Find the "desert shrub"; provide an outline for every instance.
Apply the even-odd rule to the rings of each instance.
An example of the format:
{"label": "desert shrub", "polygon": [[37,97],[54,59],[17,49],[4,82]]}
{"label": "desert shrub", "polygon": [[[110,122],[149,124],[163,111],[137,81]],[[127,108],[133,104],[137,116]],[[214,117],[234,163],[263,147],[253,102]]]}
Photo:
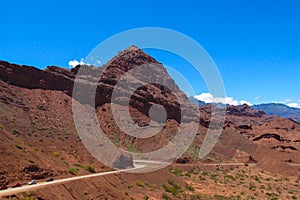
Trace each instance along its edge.
{"label": "desert shrub", "polygon": [[212,180],[216,180],[218,175],[219,174],[211,174],[210,177]]}
{"label": "desert shrub", "polygon": [[191,176],[191,172],[187,172],[187,174],[186,172],[184,176],[186,176],[190,178]]}
{"label": "desert shrub", "polygon": [[171,191],[170,187],[164,184],[162,186],[166,192],[172,193],[171,192]]}
{"label": "desert shrub", "polygon": [[194,191],[194,187],[188,184],[186,184],[186,189],[190,191]]}
{"label": "desert shrub", "polygon": [[222,200],[229,199],[227,197],[220,195],[214,195],[214,198],[218,200]]}
{"label": "desert shrub", "polygon": [[202,199],[202,195],[200,194],[196,195],[190,195],[190,200],[201,200]]}
{"label": "desert shrub", "polygon": [[71,167],[71,169],[70,167],[68,171],[70,171],[68,172],[74,175],[78,172],[78,169],[74,167]]}
{"label": "desert shrub", "polygon": [[86,171],[90,172],[91,173],[96,173],[95,168],[95,167],[89,165],[85,167]]}
{"label": "desert shrub", "polygon": [[167,200],[171,200],[171,196],[170,198],[167,194],[163,193],[162,195],[162,199]]}
{"label": "desert shrub", "polygon": [[24,200],[35,200],[35,197],[31,196],[26,196],[25,195]]}
{"label": "desert shrub", "polygon": [[255,176],[254,179],[255,181],[260,182],[260,180],[258,176]]}
{"label": "desert shrub", "polygon": [[291,190],[289,190],[288,192],[289,194],[293,194],[297,191]]}
{"label": "desert shrub", "polygon": [[149,199],[148,195],[146,195],[142,198],[145,200],[148,200]]}
{"label": "desert shrub", "polygon": [[256,188],[255,184],[254,183],[250,183],[249,188],[249,189],[254,191]]}
{"label": "desert shrub", "polygon": [[184,171],[180,169],[173,169],[175,170],[171,170],[171,173],[175,174],[177,176],[183,176],[182,172]]}
{"label": "desert shrub", "polygon": [[274,197],[272,199],[276,197],[277,195],[275,193],[267,192],[266,195],[270,197]]}
{"label": "desert shrub", "polygon": [[235,177],[232,175],[226,175],[225,177],[234,181],[235,181]]}
{"label": "desert shrub", "polygon": [[54,153],[53,151],[53,156],[58,157],[59,155],[59,153],[55,151]]}
{"label": "desert shrub", "polygon": [[145,187],[145,185],[142,181],[138,180],[135,182],[137,186],[141,187]]}
{"label": "desert shrub", "polygon": [[203,176],[207,176],[208,174],[208,172],[204,171],[200,174]]}
{"label": "desert shrub", "polygon": [[175,196],[178,196],[178,194],[183,192],[183,189],[178,185],[173,181],[175,180],[169,179],[168,182],[171,186],[168,186],[164,184],[163,187],[166,192],[171,193]]}

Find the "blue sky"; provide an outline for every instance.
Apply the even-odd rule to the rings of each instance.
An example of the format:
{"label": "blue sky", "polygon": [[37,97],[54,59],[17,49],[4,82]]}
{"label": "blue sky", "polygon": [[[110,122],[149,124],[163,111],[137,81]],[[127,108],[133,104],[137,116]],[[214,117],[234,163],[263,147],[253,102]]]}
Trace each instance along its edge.
{"label": "blue sky", "polygon": [[[102,41],[115,34],[129,29],[141,27],[162,27],[176,30],[193,38],[203,46],[215,62],[223,78],[227,95],[235,100],[245,100],[254,104],[265,102],[280,102],[291,103],[295,106],[300,106],[300,11],[300,1],[294,0],[280,1],[260,0],[198,1],[140,1],[52,1],[1,1],[1,8],[0,59],[15,63],[31,65],[43,68],[49,65],[67,67],[70,60],[83,58],[96,46]],[[179,71],[186,71],[188,65],[179,59],[150,51],[149,53],[165,64],[171,65]],[[199,82],[193,80],[192,85],[197,94],[208,92],[199,77]],[[192,70],[185,73],[193,77]]]}

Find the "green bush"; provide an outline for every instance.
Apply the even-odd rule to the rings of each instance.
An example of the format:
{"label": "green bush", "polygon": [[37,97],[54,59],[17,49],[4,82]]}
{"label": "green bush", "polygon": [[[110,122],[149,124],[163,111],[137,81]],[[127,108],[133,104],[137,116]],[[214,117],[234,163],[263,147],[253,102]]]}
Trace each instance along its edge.
{"label": "green bush", "polygon": [[235,181],[235,177],[232,175],[226,175],[225,177],[234,181]]}
{"label": "green bush", "polygon": [[256,187],[254,183],[250,182],[249,189],[255,191]]}
{"label": "green bush", "polygon": [[167,194],[163,193],[162,195],[162,199],[167,200],[171,200],[171,196],[170,198]]}
{"label": "green bush", "polygon": [[74,167],[71,167],[71,169],[70,167],[68,171],[70,171],[68,172],[74,175],[78,172],[78,169]]}
{"label": "green bush", "polygon": [[175,170],[171,170],[171,173],[175,174],[177,176],[183,176],[182,172],[184,171],[180,169],[173,169]]}
{"label": "green bush", "polygon": [[194,191],[194,190],[193,186],[192,186],[188,184],[186,184],[186,189],[190,191]]}
{"label": "green bush", "polygon": [[96,173],[95,168],[92,166],[89,165],[85,167],[86,171],[90,172],[91,173]]}
{"label": "green bush", "polygon": [[59,153],[55,151],[54,153],[53,151],[53,155],[56,157],[60,156],[59,155]]}
{"label": "green bush", "polygon": [[31,196],[26,196],[25,195],[24,200],[35,200],[35,197]]}
{"label": "green bush", "polygon": [[162,186],[166,192],[171,193],[175,196],[178,196],[178,194],[183,192],[183,189],[178,185],[173,181],[175,180],[169,179],[168,182],[171,186],[163,185]]}
{"label": "green bush", "polygon": [[145,187],[145,185],[142,181],[138,180],[137,179],[136,184],[137,186],[141,187]]}
{"label": "green bush", "polygon": [[199,177],[199,179],[202,181],[206,180],[205,177],[204,178],[201,174]]}

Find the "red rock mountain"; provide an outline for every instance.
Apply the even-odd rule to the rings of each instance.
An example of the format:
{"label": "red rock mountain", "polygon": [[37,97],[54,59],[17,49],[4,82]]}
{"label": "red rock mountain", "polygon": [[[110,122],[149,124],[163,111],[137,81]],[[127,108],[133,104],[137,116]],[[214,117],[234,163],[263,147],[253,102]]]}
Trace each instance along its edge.
{"label": "red rock mountain", "polygon": [[[83,98],[75,99],[80,103],[95,107],[100,125],[104,132],[115,144],[124,149],[134,152],[147,152],[155,150],[167,144],[177,132],[180,122],[190,123],[199,122],[199,127],[194,141],[183,157],[178,159],[178,163],[218,162],[255,162],[262,169],[272,173],[279,173],[289,175],[297,175],[298,169],[289,165],[291,163],[300,163],[300,124],[287,118],[271,117],[260,111],[255,111],[246,105],[228,107],[223,132],[218,142],[210,154],[203,160],[199,161],[198,154],[210,123],[212,105],[196,107],[190,104],[187,97],[178,87],[168,74],[163,65],[137,47],[133,46],[120,52],[106,64],[102,67],[97,68],[92,66],[78,66],[70,70],[65,69],[54,66],[50,66],[43,70],[30,66],[17,65],[4,61],[0,61],[0,154],[1,158],[0,175],[0,185],[13,183],[20,180],[25,181],[32,179],[44,179],[50,176],[57,178],[70,176],[70,168],[78,169],[77,175],[89,173],[86,169],[93,169],[97,172],[109,170],[108,168],[94,158],[85,148],[77,134],[72,115],[72,100],[74,81],[78,78],[83,80],[79,83],[88,88],[91,81],[96,79],[96,93],[88,91],[88,97],[95,100],[95,105]],[[112,92],[121,78],[136,67],[135,77],[129,76],[130,84],[119,86],[118,91],[121,95],[129,89],[125,86],[133,87],[138,84],[144,85],[135,89],[131,96],[129,107],[131,118],[141,127],[148,126],[150,121],[149,110],[153,104],[159,104],[165,107],[167,115],[167,120],[162,130],[155,136],[148,138],[136,138],[119,129],[112,116],[111,105]],[[105,186],[106,191],[101,193],[110,199],[126,199],[125,193],[119,194],[115,186]],[[128,189],[117,178],[111,177],[106,180],[124,191]],[[87,182],[83,183],[74,183],[74,187],[83,186],[99,191],[95,183]],[[170,177],[175,178],[166,171],[160,171],[150,176],[157,176],[157,180]],[[142,65],[151,68],[151,73],[146,74],[140,73],[137,67]],[[114,99],[120,112],[128,107],[122,104],[122,99]],[[60,187],[57,194],[72,194],[72,192]],[[147,84],[154,79],[161,84]],[[85,194],[79,192],[77,198],[83,198]],[[54,189],[51,197],[57,199]],[[80,91],[76,91],[76,96],[80,96]],[[94,200],[99,193],[95,192]],[[43,195],[48,191],[42,191]],[[85,69],[83,73],[80,69]]]}

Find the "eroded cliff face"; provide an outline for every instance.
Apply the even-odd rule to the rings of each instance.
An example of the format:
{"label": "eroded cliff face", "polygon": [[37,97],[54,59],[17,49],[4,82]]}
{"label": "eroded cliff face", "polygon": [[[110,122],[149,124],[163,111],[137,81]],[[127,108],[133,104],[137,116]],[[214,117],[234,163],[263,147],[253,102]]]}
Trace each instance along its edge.
{"label": "eroded cliff face", "polygon": [[[21,66],[0,60],[0,84],[1,88],[0,95],[1,104],[6,110],[0,119],[1,124],[6,124],[5,133],[9,135],[14,129],[23,131],[13,138],[15,142],[20,138],[25,141],[24,145],[33,152],[36,144],[39,149],[43,145],[51,148],[49,152],[54,152],[62,146],[66,146],[64,142],[77,142],[76,152],[85,152],[86,162],[95,161],[88,153],[78,139],[72,116],[72,96],[77,96],[77,101],[95,106],[101,127],[111,140],[117,139],[120,147],[128,147],[132,149],[147,152],[155,150],[167,144],[178,131],[179,123],[185,123],[196,122],[200,124],[194,144],[195,149],[199,150],[208,127],[210,127],[211,107],[206,105],[199,107],[190,104],[187,98],[170,77],[163,65],[138,48],[133,46],[120,52],[106,64],[100,68],[86,65],[78,66],[70,70],[50,66],[43,70],[28,66]],[[228,106],[224,130],[219,143],[212,151],[221,159],[227,160],[235,153],[236,149],[243,149],[248,143],[251,149],[255,149],[252,144],[265,146],[271,151],[278,153],[282,161],[289,160],[296,162],[300,159],[297,155],[299,148],[299,139],[300,125],[287,119],[267,116],[264,112],[252,110],[248,105]],[[117,127],[111,112],[111,101],[116,104],[120,112],[129,108],[130,116],[134,122],[142,128],[150,124],[149,111],[152,106],[156,104],[162,105],[166,109],[167,117],[167,122],[159,134],[147,139],[137,139],[129,136]],[[273,137],[262,137],[258,140],[254,139],[264,134],[278,134],[282,139],[273,141]],[[75,80],[80,80],[79,85],[88,90],[73,91]],[[127,93],[131,91],[128,107],[125,102],[129,99],[123,99],[121,95]],[[41,137],[35,138],[33,131],[41,131]],[[70,160],[74,161],[81,160],[74,154]],[[120,95],[112,99],[113,91],[117,91]],[[72,151],[72,147],[66,148],[69,156]],[[255,150],[248,150],[249,155],[255,154]],[[91,90],[92,83],[96,83],[95,90]],[[18,115],[16,120],[9,112]],[[187,160],[192,161],[191,157],[186,156]],[[64,136],[58,135],[62,133],[69,133]],[[20,114],[11,111],[17,109]],[[32,124],[40,121],[40,125]],[[82,92],[84,98],[79,98]],[[52,128],[58,134],[53,134]],[[64,169],[64,166],[59,166],[59,169]],[[122,80],[124,84],[118,85]],[[49,158],[43,154],[41,157]],[[228,134],[228,128],[232,133]],[[186,130],[187,135],[190,130]]]}
{"label": "eroded cliff face", "polygon": [[[193,109],[187,111],[188,106],[191,106],[186,96],[178,87],[168,74],[165,68],[153,58],[137,47],[132,46],[120,52],[104,66],[98,68],[91,66],[77,66],[70,70],[60,68],[54,66],[50,66],[43,70],[28,66],[12,64],[4,61],[0,61],[0,78],[5,82],[21,87],[32,89],[56,90],[65,92],[67,95],[72,96],[75,77],[84,89],[89,91],[76,90],[76,95],[73,96],[79,97],[78,101],[90,104],[95,103],[96,107],[106,103],[111,103],[112,93],[115,88],[120,96],[128,92],[129,88],[134,90],[130,97],[130,105],[148,116],[149,108],[154,104],[160,104],[167,110],[167,119],[174,119],[179,122],[183,120],[189,121],[194,120],[197,114]],[[115,86],[121,78],[128,74],[125,81],[117,87]],[[123,98],[117,97],[113,102],[122,104]],[[97,84],[96,92],[90,85],[91,84]],[[181,119],[181,112],[183,112],[186,119]],[[141,85],[141,87],[133,88],[137,85]],[[83,97],[80,93],[85,93]],[[76,76],[79,70],[78,76]]]}

